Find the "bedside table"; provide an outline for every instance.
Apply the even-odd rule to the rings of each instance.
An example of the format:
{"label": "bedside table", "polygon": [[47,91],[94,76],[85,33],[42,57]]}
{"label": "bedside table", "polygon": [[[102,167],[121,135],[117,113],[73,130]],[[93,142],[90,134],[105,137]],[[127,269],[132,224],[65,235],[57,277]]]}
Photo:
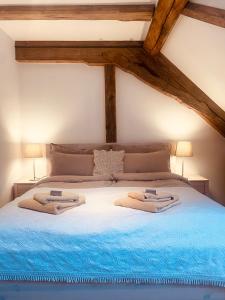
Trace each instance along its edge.
{"label": "bedside table", "polygon": [[209,195],[209,181],[208,179],[201,176],[195,175],[197,176],[188,176],[187,178],[191,186],[198,191],[203,194],[208,195]]}
{"label": "bedside table", "polygon": [[33,187],[37,181],[24,180],[20,180],[15,183],[14,182],[13,189],[13,199],[15,199],[15,198],[20,196]]}

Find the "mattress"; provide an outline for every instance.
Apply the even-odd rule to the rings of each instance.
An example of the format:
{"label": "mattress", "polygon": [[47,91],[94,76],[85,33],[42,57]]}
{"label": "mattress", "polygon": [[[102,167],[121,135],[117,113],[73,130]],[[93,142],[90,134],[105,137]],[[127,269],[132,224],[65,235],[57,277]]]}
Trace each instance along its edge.
{"label": "mattress", "polygon": [[156,188],[161,191],[168,191],[178,195],[182,203],[162,213],[154,214],[126,208],[118,207],[113,205],[114,200],[126,196],[129,191],[143,191],[145,187],[154,186],[153,182],[145,182],[140,186],[135,187],[135,182],[126,187],[121,183],[98,185],[98,187],[74,188],[70,186],[69,190],[86,195],[86,204],[66,212],[59,216],[45,214],[18,208],[17,204],[20,200],[32,197],[35,192],[47,192],[53,188],[45,186],[38,186],[3,207],[0,211],[0,282],[9,281],[13,282],[24,281],[78,283],[89,284],[93,283],[104,284],[152,284],[201,285],[219,287],[225,287],[225,208],[186,185],[182,186],[166,186]]}

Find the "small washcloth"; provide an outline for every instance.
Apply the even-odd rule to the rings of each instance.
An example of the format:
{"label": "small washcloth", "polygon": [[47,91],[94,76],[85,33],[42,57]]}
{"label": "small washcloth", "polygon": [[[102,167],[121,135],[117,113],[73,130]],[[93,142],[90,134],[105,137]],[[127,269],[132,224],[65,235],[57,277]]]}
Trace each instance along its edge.
{"label": "small washcloth", "polygon": [[140,201],[147,202],[164,202],[172,200],[174,200],[178,201],[179,199],[178,195],[166,193],[165,192],[161,192],[156,194],[140,192],[139,193],[135,192],[130,192],[129,194],[128,192],[128,197],[130,197]]}
{"label": "small washcloth", "polygon": [[37,201],[42,204],[45,204],[53,202],[70,203],[78,202],[81,196],[79,194],[75,194],[63,192],[61,196],[54,196],[50,194],[50,192],[48,193],[38,193],[34,194],[33,199]]}
{"label": "small washcloth", "polygon": [[18,205],[21,209],[22,208],[28,209],[44,213],[53,214],[57,215],[62,213],[65,211],[81,205],[85,203],[85,198],[81,196],[79,200],[80,201],[67,203],[57,202],[53,202],[45,204],[41,204],[41,203],[33,199],[26,199],[19,202]]}
{"label": "small washcloth", "polygon": [[140,210],[153,213],[159,213],[164,211],[174,206],[179,204],[180,202],[176,200],[171,200],[164,202],[144,202],[130,197],[126,197],[128,198],[119,199],[114,202],[114,205],[133,209]]}

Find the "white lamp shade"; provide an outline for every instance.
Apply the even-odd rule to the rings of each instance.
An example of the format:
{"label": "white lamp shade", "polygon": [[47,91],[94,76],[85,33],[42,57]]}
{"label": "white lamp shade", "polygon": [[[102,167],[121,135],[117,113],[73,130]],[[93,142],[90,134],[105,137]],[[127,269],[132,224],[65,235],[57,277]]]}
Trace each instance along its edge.
{"label": "white lamp shade", "polygon": [[177,141],[176,156],[181,157],[189,157],[193,156],[192,143],[188,141],[179,141],[178,143]]}
{"label": "white lamp shade", "polygon": [[25,144],[23,147],[23,157],[26,158],[38,158],[43,157],[42,145],[40,144],[33,143],[31,144]]}

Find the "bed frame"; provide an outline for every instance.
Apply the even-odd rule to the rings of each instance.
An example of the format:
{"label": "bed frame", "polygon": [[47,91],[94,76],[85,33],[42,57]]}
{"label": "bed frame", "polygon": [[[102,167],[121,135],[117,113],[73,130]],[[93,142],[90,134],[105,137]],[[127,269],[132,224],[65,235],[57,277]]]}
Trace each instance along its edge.
{"label": "bed frame", "polygon": [[38,283],[0,283],[0,299],[19,300],[59,300],[63,299],[68,300],[106,300],[104,299],[111,300],[138,300],[136,299],[145,300],[221,300],[225,300],[225,288],[200,287],[167,285],[111,285],[95,284],[91,285],[83,284],[60,284]]}

